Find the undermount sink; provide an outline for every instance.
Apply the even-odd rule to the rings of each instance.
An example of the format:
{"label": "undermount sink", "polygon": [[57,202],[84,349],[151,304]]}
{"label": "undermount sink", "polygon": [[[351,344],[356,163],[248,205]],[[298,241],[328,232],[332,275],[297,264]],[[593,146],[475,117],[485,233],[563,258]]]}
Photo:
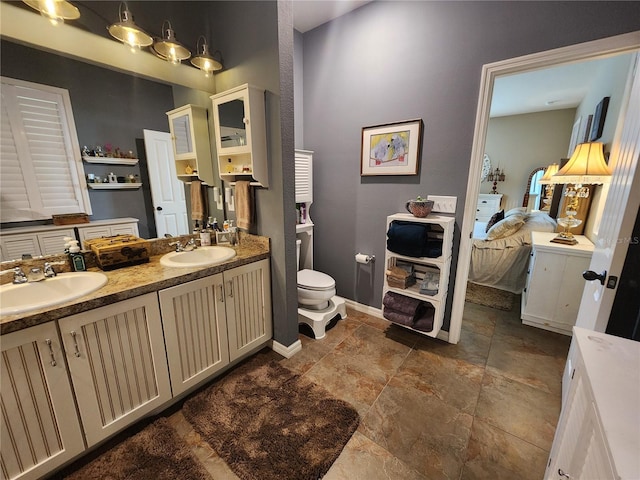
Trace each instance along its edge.
{"label": "undermount sink", "polygon": [[58,274],[57,276],[36,282],[20,284],[8,284],[0,286],[0,315],[9,315],[27,312],[33,310],[57,305],[81,297],[98,289],[107,283],[107,276],[98,272],[72,272]]}
{"label": "undermount sink", "polygon": [[212,266],[226,261],[236,256],[236,251],[232,248],[220,246],[204,246],[191,251],[173,252],[165,254],[160,260],[161,265],[168,267],[199,267]]}

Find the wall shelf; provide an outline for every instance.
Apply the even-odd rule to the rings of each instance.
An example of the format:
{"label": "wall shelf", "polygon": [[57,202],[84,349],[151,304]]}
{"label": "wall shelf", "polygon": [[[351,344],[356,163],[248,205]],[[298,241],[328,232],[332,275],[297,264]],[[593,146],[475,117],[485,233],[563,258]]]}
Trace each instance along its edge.
{"label": "wall shelf", "polygon": [[90,189],[101,190],[106,190],[127,189],[136,189],[141,187],[143,183],[86,183]]}
{"label": "wall shelf", "polygon": [[103,164],[131,165],[135,165],[139,163],[139,159],[135,158],[124,158],[106,157],[86,156],[82,156],[82,160],[88,163]]}

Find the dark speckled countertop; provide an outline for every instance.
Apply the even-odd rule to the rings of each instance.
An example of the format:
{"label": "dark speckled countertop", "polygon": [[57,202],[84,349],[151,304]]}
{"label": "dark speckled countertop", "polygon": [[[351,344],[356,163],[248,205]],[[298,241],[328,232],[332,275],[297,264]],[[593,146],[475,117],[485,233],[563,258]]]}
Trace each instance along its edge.
{"label": "dark speckled countertop", "polygon": [[[264,259],[270,257],[269,238],[245,234],[240,237],[240,245],[233,247],[238,254],[229,261],[210,267],[177,268],[161,266],[160,261],[161,256],[171,249],[164,240],[158,242],[157,248],[153,248],[149,263],[102,272],[108,277],[107,285],[87,295],[65,303],[20,314],[0,316],[0,334],[6,334],[43,323],[103,306],[137,296],[156,291],[215,274],[236,267]],[[87,269],[91,271],[102,271],[95,266]],[[40,266],[44,260],[32,261]]]}

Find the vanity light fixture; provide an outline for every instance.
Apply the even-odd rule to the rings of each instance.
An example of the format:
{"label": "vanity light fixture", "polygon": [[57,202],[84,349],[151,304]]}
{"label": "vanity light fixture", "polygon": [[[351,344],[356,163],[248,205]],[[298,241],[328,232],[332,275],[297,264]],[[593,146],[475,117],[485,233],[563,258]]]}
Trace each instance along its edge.
{"label": "vanity light fixture", "polygon": [[119,22],[113,24],[108,27],[109,33],[116,39],[122,42],[130,47],[132,52],[153,44],[153,38],[134,23],[133,17],[125,1],[121,2],[119,8]]}
{"label": "vanity light fixture", "polygon": [[[221,70],[223,67],[222,63],[214,58],[209,52],[209,47],[205,37],[201,35],[198,40],[196,49],[198,54],[191,59],[191,64],[200,69],[204,72],[206,77],[210,76],[212,72]],[[221,52],[217,51],[213,54]]]}
{"label": "vanity light fixture", "polygon": [[32,8],[39,11],[44,16],[49,19],[54,26],[65,21],[63,20],[74,20],[80,18],[80,13],[77,7],[76,7],[66,0],[23,0],[23,2]]}
{"label": "vanity light fixture", "polygon": [[186,60],[191,56],[191,52],[177,41],[175,34],[169,21],[165,20],[162,27],[162,39],[157,39],[153,44],[152,49],[159,57],[164,59],[175,65],[180,64],[182,60]]}
{"label": "vanity light fixture", "polygon": [[586,198],[590,195],[589,188],[584,185],[608,183],[612,174],[611,170],[605,160],[603,152],[603,144],[599,142],[586,142],[577,145],[573,154],[565,166],[559,170],[556,174],[551,176],[551,184],[566,184],[564,195],[569,198],[565,212],[567,216],[558,219],[558,223],[566,229],[550,241],[574,246],[577,242],[570,229],[581,224],[582,220],[574,218],[578,211],[580,198]]}

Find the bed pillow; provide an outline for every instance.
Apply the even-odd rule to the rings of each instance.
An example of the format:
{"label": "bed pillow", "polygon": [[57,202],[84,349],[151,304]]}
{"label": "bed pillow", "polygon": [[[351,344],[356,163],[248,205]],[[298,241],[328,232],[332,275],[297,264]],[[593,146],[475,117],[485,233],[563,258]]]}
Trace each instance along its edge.
{"label": "bed pillow", "polygon": [[525,208],[527,207],[516,207],[507,211],[504,215],[505,218],[513,215],[520,214],[525,214],[527,209]]}
{"label": "bed pillow", "polygon": [[525,215],[521,213],[517,213],[503,219],[490,228],[487,234],[486,240],[494,240],[507,237],[518,231],[524,224]]}
{"label": "bed pillow", "polygon": [[485,233],[489,231],[490,228],[498,222],[504,219],[505,218],[504,211],[505,210],[501,210],[493,215],[488,221],[485,229]]}

